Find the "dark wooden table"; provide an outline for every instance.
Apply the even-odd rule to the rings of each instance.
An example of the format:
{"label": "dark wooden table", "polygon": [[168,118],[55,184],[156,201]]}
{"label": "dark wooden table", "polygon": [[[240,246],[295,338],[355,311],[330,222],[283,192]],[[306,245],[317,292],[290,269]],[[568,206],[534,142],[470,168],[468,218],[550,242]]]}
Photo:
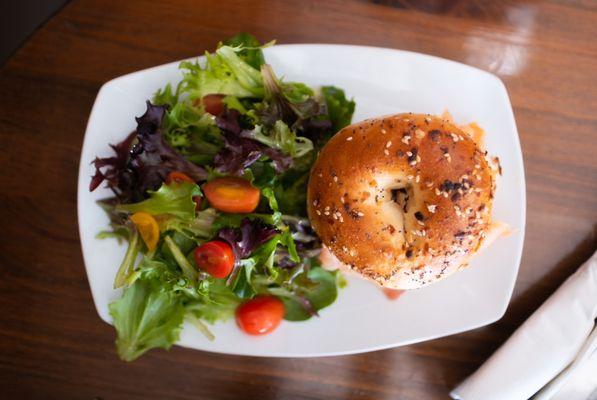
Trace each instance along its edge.
{"label": "dark wooden table", "polygon": [[[364,1],[173,1],[72,1],[33,35],[0,70],[0,348],[0,397],[8,399],[304,399],[445,399],[450,388],[474,371],[596,247],[597,193],[597,4],[591,0],[510,2],[482,0],[381,1],[376,4]],[[251,32],[263,40],[277,38],[280,43],[326,42],[373,45],[423,52],[467,63],[498,74],[506,83],[514,107],[522,143],[527,178],[528,210],[525,250],[512,302],[504,318],[488,327],[420,344],[361,355],[313,359],[266,359],[217,355],[180,348],[151,352],[131,365],[119,361],[114,353],[114,329],[100,321],[94,309],[80,251],[76,215],[76,186],[79,155],[88,114],[100,85],[115,76],[199,54],[240,30]]]}

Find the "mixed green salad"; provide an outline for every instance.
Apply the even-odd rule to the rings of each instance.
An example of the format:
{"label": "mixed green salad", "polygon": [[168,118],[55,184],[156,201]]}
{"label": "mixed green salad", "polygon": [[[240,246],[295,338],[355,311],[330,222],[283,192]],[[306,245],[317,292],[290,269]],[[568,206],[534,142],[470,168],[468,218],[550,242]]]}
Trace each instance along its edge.
{"label": "mixed green salad", "polygon": [[319,150],[334,133],[350,123],[355,105],[341,89],[331,86],[312,88],[302,83],[283,81],[264,60],[262,45],[249,34],[240,34],[219,44],[214,53],[206,53],[204,63],[186,61],[181,63],[182,81],[175,87],[167,85],[148,100],[146,113],[137,118],[137,128],[120,143],[112,145],[113,156],[93,160],[96,171],[89,185],[92,191],[104,183],[114,195],[99,202],[110,217],[110,229],[99,233],[100,238],[114,237],[127,242],[128,247],[114,281],[114,288],[123,288],[122,297],[109,306],[117,333],[117,352],[123,360],[131,361],[153,348],[170,348],[178,339],[184,320],[188,321],[213,340],[208,324],[234,317],[242,330],[249,334],[270,333],[282,320],[301,321],[316,316],[318,311],[334,302],[344,281],[338,272],[322,269],[318,257],[322,245],[311,228],[306,213],[306,194],[309,172]]}

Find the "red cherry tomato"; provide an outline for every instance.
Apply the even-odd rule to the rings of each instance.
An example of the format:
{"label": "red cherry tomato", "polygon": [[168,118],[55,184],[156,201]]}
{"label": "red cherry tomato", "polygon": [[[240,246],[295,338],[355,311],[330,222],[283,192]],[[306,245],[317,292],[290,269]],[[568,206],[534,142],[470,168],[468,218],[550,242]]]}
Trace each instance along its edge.
{"label": "red cherry tomato", "polygon": [[212,94],[202,97],[202,103],[206,112],[215,116],[219,115],[223,112],[224,108],[224,104],[222,100],[224,96],[217,94]]}
{"label": "red cherry tomato", "polygon": [[219,241],[211,241],[201,245],[195,249],[193,254],[196,265],[201,269],[216,278],[225,278],[230,274],[234,266],[235,258],[231,246],[225,242]]}
{"label": "red cherry tomato", "polygon": [[258,296],[241,304],[236,311],[236,321],[241,330],[250,335],[260,335],[269,333],[277,328],[284,316],[285,310],[283,302],[276,297],[272,296]]}
{"label": "red cherry tomato", "polygon": [[241,178],[229,177],[215,179],[203,185],[203,190],[205,195],[211,206],[220,211],[231,213],[248,213],[252,212],[257,208],[260,198],[260,193],[259,189],[252,186],[250,182]]}
{"label": "red cherry tomato", "polygon": [[176,183],[182,183],[184,182],[195,183],[195,181],[187,175],[181,172],[177,171],[173,171],[168,174],[168,175],[166,179],[166,184],[171,185],[169,184]]}

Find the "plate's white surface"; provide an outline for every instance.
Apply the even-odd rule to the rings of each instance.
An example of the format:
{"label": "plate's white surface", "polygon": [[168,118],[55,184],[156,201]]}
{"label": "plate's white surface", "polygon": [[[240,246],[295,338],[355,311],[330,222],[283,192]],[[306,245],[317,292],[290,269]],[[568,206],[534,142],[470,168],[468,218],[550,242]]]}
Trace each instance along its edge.
{"label": "plate's white surface", "polygon": [[[504,173],[499,180],[493,218],[509,223],[514,232],[510,237],[502,238],[474,258],[469,268],[429,287],[407,293],[396,301],[388,301],[380,290],[370,283],[351,277],[347,288],[341,291],[337,302],[320,313],[321,317],[298,323],[284,322],[273,334],[255,338],[242,334],[232,321],[217,324],[211,328],[217,339],[211,343],[193,327],[186,326],[181,337],[180,345],[209,351],[245,355],[301,357],[345,354],[376,350],[430,339],[463,331],[491,323],[503,315],[508,305],[520,262],[525,226],[525,182],[521,151],[512,109],[503,83],[494,75],[459,63],[421,54],[380,48],[331,45],[279,45],[265,50],[266,60],[283,79],[299,81],[315,86],[332,84],[342,88],[358,103],[353,121],[381,115],[403,112],[441,113],[448,108],[458,123],[477,121],[486,131],[486,141],[489,152],[500,157]],[[168,82],[175,84],[181,79],[177,61],[117,78],[105,84],[99,92],[89,119],[81,157],[78,187],[78,210],[80,233],[84,259],[95,305],[101,318],[109,323],[108,303],[120,296],[120,292],[112,289],[113,278],[125,251],[114,239],[98,240],[94,235],[109,224],[107,218],[95,201],[111,194],[107,189],[99,189],[92,193],[88,191],[89,180],[94,171],[90,163],[96,155],[103,156],[110,154],[108,143],[120,142],[136,125],[134,118],[145,112],[145,101]]]}

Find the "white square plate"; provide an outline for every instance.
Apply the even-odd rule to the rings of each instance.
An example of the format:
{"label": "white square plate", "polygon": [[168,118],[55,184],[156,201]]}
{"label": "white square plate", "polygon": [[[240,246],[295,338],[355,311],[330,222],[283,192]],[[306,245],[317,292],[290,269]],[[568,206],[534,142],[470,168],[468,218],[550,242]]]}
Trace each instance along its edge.
{"label": "white square plate", "polygon": [[[278,45],[265,50],[266,59],[280,76],[289,81],[301,81],[313,86],[332,84],[344,89],[358,104],[353,121],[400,112],[440,113],[448,109],[459,124],[475,121],[486,130],[486,142],[489,153],[500,157],[504,172],[498,183],[493,217],[510,225],[514,233],[496,242],[474,258],[469,268],[429,287],[407,293],[396,301],[389,301],[378,288],[363,280],[350,277],[348,286],[340,292],[337,302],[320,313],[320,318],[294,323],[285,321],[274,333],[261,337],[244,336],[232,321],[216,324],[211,328],[216,337],[212,343],[193,327],[185,326],[179,345],[208,351],[234,354],[281,357],[304,357],[347,354],[383,349],[431,339],[479,327],[495,321],[503,315],[509,302],[520,262],[525,228],[525,183],[522,156],[514,117],[506,90],[500,79],[489,73],[455,62],[426,55],[389,49],[356,46],[307,44],[303,45]],[[89,180],[94,171],[90,164],[96,155],[110,155],[109,143],[120,142],[136,125],[134,117],[144,114],[146,100],[167,83],[177,84],[181,77],[177,62],[122,76],[107,83],[100,90],[90,115],[81,156],[78,187],[78,215],[83,255],[96,308],[101,318],[110,323],[108,304],[120,296],[120,292],[112,289],[113,278],[126,249],[113,239],[97,240],[94,235],[108,225],[108,219],[95,201],[111,194],[107,189],[99,189],[92,193],[88,191]]]}

